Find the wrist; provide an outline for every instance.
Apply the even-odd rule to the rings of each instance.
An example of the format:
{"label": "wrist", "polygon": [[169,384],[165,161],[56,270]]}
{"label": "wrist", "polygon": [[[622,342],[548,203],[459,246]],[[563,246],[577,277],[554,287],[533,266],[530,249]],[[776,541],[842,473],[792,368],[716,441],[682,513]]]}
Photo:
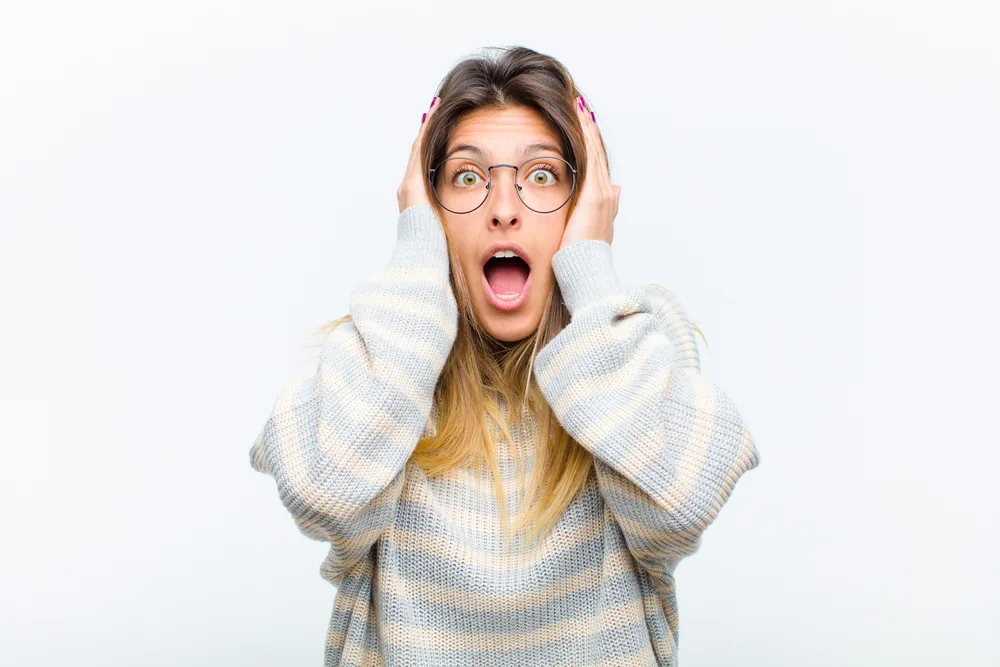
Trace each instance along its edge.
{"label": "wrist", "polygon": [[602,239],[579,239],[567,243],[552,257],[553,272],[560,288],[564,302],[571,315],[585,306],[600,300],[620,288],[618,279],[613,264],[610,244]]}

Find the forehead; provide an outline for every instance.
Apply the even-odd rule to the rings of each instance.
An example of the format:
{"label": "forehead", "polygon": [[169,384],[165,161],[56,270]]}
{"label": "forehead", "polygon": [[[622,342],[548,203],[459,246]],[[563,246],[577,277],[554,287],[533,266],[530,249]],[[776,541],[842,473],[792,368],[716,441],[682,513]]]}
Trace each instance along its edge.
{"label": "forehead", "polygon": [[449,156],[454,152],[467,153],[490,159],[503,159],[523,156],[527,153],[535,154],[540,152],[562,156],[560,137],[537,111],[524,107],[513,107],[504,109],[478,109],[463,116],[456,125],[449,139],[446,151]]}

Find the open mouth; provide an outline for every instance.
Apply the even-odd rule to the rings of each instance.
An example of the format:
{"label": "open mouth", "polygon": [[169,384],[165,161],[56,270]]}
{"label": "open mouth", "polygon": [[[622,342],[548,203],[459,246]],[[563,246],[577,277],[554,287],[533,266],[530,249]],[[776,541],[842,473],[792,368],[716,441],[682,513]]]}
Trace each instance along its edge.
{"label": "open mouth", "polygon": [[523,304],[529,292],[531,274],[529,265],[521,258],[517,256],[505,258],[490,257],[483,267],[484,286],[487,296],[493,306],[503,310],[511,310]]}

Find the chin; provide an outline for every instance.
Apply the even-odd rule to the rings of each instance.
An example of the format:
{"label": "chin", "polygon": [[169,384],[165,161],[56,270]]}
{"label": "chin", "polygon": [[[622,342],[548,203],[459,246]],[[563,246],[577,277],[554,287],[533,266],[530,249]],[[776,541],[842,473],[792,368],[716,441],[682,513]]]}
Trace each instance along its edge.
{"label": "chin", "polygon": [[[530,336],[536,331],[538,324],[538,314],[523,310],[519,312],[494,312],[486,313],[480,312],[479,320],[483,328],[492,336],[501,341],[511,343],[520,341]],[[490,304],[484,304],[485,310],[491,310]]]}
{"label": "chin", "polygon": [[504,328],[499,330],[491,330],[487,329],[494,338],[506,343],[515,343],[531,336],[537,328],[528,326],[515,329]]}

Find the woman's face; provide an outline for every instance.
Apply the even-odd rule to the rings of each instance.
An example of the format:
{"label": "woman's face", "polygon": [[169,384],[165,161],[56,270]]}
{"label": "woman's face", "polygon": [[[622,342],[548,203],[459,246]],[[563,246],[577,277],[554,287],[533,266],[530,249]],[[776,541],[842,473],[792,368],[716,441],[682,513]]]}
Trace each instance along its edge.
{"label": "woman's face", "polygon": [[[515,169],[498,166],[492,170],[492,184],[485,202],[473,212],[462,214],[443,211],[451,242],[469,287],[473,307],[480,323],[493,337],[507,342],[518,341],[532,334],[539,325],[545,300],[555,283],[550,260],[559,248],[567,219],[568,204],[550,213],[538,213],[526,207],[519,198],[514,183]],[[558,147],[562,142],[535,110],[522,107],[502,109],[479,109],[464,116],[452,131],[445,157],[471,157],[487,167],[500,163],[518,165],[535,156],[548,155],[569,159]],[[514,245],[523,262],[513,259],[486,260],[495,254],[491,249],[496,245],[503,247]],[[454,176],[459,187],[474,186],[482,181],[466,171]],[[552,183],[551,174],[518,174],[520,180],[535,178],[537,183]],[[571,183],[572,177],[563,164],[559,178]],[[547,144],[548,148],[527,148],[533,144]],[[461,145],[478,147],[482,153],[469,148],[455,148]]]}

